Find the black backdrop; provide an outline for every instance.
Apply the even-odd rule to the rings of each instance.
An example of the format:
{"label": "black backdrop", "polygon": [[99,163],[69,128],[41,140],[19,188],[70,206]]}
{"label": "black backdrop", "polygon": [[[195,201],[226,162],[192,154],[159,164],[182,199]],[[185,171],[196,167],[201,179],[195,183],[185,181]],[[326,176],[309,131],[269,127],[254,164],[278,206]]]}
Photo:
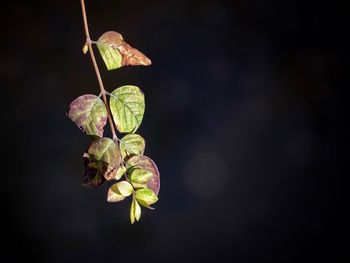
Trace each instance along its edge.
{"label": "black backdrop", "polygon": [[336,76],[343,64],[341,35],[345,32],[336,10],[324,1],[269,1],[241,0],[232,2],[203,0],[145,1],[87,0],[87,10],[92,37],[95,41],[105,31],[114,30],[122,33],[127,41],[147,54],[154,61],[151,67],[128,67],[108,73],[98,56],[106,88],[110,91],[121,85],[130,84],[139,85],[146,95],[146,112],[139,132],[147,141],[146,154],[155,160],[161,172],[161,190],[155,211],[143,210],[141,222],[130,226],[128,215],[129,202],[111,204],[106,202],[107,184],[93,191],[80,186],[83,167],[81,157],[90,142],[65,115],[70,102],[78,96],[87,93],[98,93],[98,86],[89,57],[81,53],[84,37],[79,1],[51,0],[4,3],[1,74],[6,100],[11,105],[4,110],[3,151],[10,160],[3,163],[2,183],[3,229],[6,253],[12,260],[19,259],[36,262],[201,262],[315,262],[321,259],[335,260],[338,234],[338,227],[332,223],[338,216],[335,176],[336,144],[336,87],[341,84]]}

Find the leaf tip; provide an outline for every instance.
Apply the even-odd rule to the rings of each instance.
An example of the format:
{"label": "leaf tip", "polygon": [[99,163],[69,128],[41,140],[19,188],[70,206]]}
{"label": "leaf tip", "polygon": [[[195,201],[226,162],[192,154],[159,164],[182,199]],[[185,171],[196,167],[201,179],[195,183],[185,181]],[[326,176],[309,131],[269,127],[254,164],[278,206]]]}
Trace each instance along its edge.
{"label": "leaf tip", "polygon": [[139,221],[141,216],[141,208],[137,201],[135,199],[135,209],[134,207],[135,211],[134,212],[136,221]]}

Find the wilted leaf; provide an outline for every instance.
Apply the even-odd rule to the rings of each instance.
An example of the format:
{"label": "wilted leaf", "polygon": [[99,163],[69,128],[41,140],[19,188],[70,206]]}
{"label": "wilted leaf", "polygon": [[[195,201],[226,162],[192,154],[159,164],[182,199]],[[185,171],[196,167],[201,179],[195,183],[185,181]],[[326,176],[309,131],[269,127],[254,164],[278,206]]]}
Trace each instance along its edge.
{"label": "wilted leaf", "polygon": [[152,171],[137,168],[132,171],[130,178],[133,183],[144,184],[145,184],[151,179],[153,175]]}
{"label": "wilted leaf", "polygon": [[150,189],[139,189],[141,190],[137,190],[135,196],[136,200],[142,205],[146,207],[148,207],[152,204],[158,201],[158,198],[156,194]]}
{"label": "wilted leaf", "polygon": [[128,156],[137,155],[143,155],[145,147],[145,142],[144,138],[137,134],[126,134],[120,141],[120,149],[123,159]]}
{"label": "wilted leaf", "polygon": [[98,41],[97,46],[104,61],[108,70],[113,70],[125,65],[140,65],[147,66],[151,64],[151,60],[144,55],[143,53],[136,49],[131,47],[130,45],[125,42],[121,34],[113,31],[108,31],[101,36]]}
{"label": "wilted leaf", "polygon": [[160,175],[157,167],[153,161],[148,157],[147,156],[143,156],[135,155],[128,160],[127,163],[128,166],[139,168],[146,170],[151,171],[153,175],[151,179],[148,181],[147,186],[149,188],[157,195],[158,195],[160,187]]}
{"label": "wilted leaf", "polygon": [[107,196],[107,201],[110,202],[117,202],[121,201],[125,199],[125,196],[121,194],[116,184],[114,184],[109,188]]}
{"label": "wilted leaf", "polygon": [[126,85],[118,88],[112,92],[110,99],[110,107],[112,115],[116,125],[119,132],[135,132],[140,125],[141,124],[145,108],[144,96],[142,92],[138,87],[130,85]]}
{"label": "wilted leaf", "polygon": [[121,162],[121,156],[118,147],[112,139],[106,138],[100,138],[99,140],[93,141],[89,148],[87,153],[84,154],[85,173],[83,179],[83,185],[87,187],[95,187],[101,184],[105,181],[104,179],[110,180],[116,178],[117,171],[120,166]]}
{"label": "wilted leaf", "polygon": [[93,158],[90,158],[89,154],[85,153],[84,153],[83,157],[85,169],[82,181],[82,185],[88,188],[93,188],[98,186],[104,183],[106,179],[101,175],[98,171],[99,162]]}
{"label": "wilted leaf", "polygon": [[68,117],[80,127],[86,134],[96,136],[103,137],[103,128],[106,124],[107,120],[107,111],[105,105],[102,100],[98,97],[92,94],[88,94],[79,97],[73,101],[70,105],[68,113]]}

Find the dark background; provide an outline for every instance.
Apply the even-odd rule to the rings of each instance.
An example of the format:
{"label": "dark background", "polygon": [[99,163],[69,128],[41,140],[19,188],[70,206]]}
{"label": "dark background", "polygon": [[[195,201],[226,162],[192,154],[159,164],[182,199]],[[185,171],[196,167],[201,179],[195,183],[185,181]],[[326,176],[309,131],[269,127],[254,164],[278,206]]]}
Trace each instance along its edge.
{"label": "dark background", "polygon": [[82,154],[89,144],[89,139],[65,116],[69,103],[78,96],[87,93],[98,93],[98,86],[89,56],[81,53],[84,35],[79,1],[15,1],[2,6],[2,53],[1,73],[4,98],[11,105],[3,110],[3,152],[9,158],[2,161],[2,237],[6,244],[4,257],[9,255],[12,262],[18,259],[37,262],[315,262],[324,259],[334,262],[338,260],[339,210],[340,194],[337,183],[336,161],[339,155],[337,148],[337,89],[343,84],[337,74],[343,72],[345,46],[341,37],[346,33],[340,10],[324,1],[264,1],[244,0],[227,2],[206,0],[188,1],[91,1],[86,2],[91,34],[95,41],[105,31],[113,30],[121,32],[128,43],[146,53],[153,61],[152,67],[127,67],[108,73],[97,54],[106,88],[111,92],[120,85],[130,84],[139,85],[146,95],[146,112],[139,132],[147,141],[146,154],[154,159],[161,171],[161,190],[155,211],[143,209],[141,221],[133,226],[129,221],[129,201],[113,204],[105,202],[108,184],[94,190],[81,187],[81,176],[83,171]]}

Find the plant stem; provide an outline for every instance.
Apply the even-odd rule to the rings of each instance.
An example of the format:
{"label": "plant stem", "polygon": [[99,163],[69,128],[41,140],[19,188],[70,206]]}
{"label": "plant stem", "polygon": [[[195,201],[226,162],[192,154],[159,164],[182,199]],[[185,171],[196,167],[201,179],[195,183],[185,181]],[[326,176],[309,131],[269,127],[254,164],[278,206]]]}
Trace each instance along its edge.
{"label": "plant stem", "polygon": [[108,118],[109,123],[114,141],[118,140],[115,129],[114,124],[110,110],[106,96],[106,91],[104,88],[103,82],[101,76],[96,60],[93,50],[92,43],[90,36],[88,24],[87,19],[85,4],[84,0],[80,0],[84,25],[85,32],[86,38],[86,43],[85,43],[88,47],[88,48],[94,68],[98,82],[102,96],[105,105],[107,110]]}

